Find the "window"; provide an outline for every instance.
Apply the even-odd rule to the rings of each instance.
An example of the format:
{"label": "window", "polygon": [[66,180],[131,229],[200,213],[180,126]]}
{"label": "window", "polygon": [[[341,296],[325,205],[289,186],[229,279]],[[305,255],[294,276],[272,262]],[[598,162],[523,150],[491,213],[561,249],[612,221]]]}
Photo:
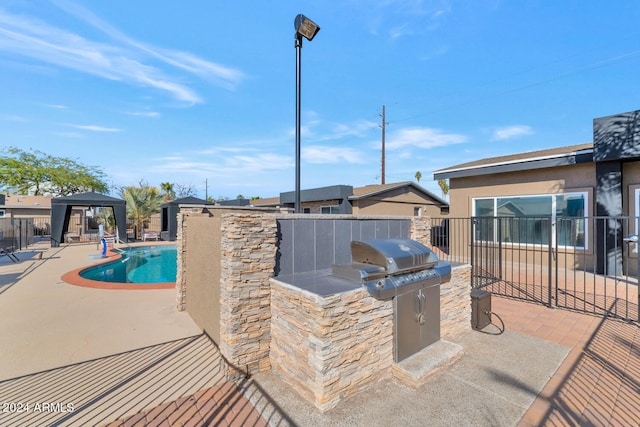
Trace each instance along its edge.
{"label": "window", "polygon": [[321,214],[340,214],[339,205],[335,205],[333,206],[325,206],[321,207]]}
{"label": "window", "polygon": [[[585,209],[587,205],[587,193],[567,193],[565,194],[482,198],[473,200],[473,215],[477,217],[476,226],[476,238],[485,241],[496,241],[526,244],[550,244],[550,238],[553,245],[568,247],[584,248],[586,244]],[[554,225],[558,230],[552,229]]]}
{"label": "window", "polygon": [[311,213],[311,209],[308,207],[306,207],[302,209],[302,213],[305,214],[309,214]]}
{"label": "window", "polygon": [[0,218],[4,218],[5,216],[6,215],[5,210],[0,210]]}

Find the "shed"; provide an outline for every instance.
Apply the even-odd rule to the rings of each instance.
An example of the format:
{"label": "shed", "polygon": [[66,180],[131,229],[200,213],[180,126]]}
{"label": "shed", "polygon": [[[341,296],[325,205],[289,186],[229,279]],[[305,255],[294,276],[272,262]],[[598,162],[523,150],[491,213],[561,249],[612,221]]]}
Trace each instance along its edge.
{"label": "shed", "polygon": [[210,205],[215,205],[215,202],[211,202],[194,197],[184,197],[161,205],[161,235],[163,240],[175,241],[177,238],[177,215],[180,210],[180,206],[189,205],[197,206]]}
{"label": "shed", "polygon": [[93,192],[86,192],[73,195],[55,198],[51,199],[51,247],[59,247],[61,242],[63,242],[64,233],[68,228],[71,212],[73,206],[102,207],[111,207],[114,212],[114,216],[118,234],[122,238],[126,238],[126,203],[124,200]]}

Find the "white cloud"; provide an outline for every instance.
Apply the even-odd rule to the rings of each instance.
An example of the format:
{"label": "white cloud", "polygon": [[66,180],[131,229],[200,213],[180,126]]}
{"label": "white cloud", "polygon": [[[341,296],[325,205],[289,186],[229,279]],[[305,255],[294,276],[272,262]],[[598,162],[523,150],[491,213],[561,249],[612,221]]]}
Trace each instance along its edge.
{"label": "white cloud", "polygon": [[244,153],[239,153],[235,150],[220,150],[207,156],[201,152],[162,157],[154,159],[152,170],[177,175],[196,175],[227,178],[244,176],[249,177],[253,174],[266,171],[279,170],[292,167],[294,162],[291,156],[286,156],[273,153],[257,153],[251,149]]}
{"label": "white cloud", "polygon": [[344,163],[357,164],[366,163],[363,154],[357,150],[347,147],[339,147],[321,146],[317,145],[315,146],[310,146],[302,147],[302,159],[307,162],[317,164],[327,164]]}
{"label": "white cloud", "polygon": [[0,114],[0,120],[16,122],[25,122],[28,120],[27,119],[21,116],[16,115],[12,115]]}
{"label": "white cloud", "polygon": [[447,146],[467,142],[467,137],[461,134],[445,133],[438,129],[416,127],[418,128],[408,128],[402,129],[388,136],[385,145],[386,149],[393,150],[411,146],[424,149]]}
{"label": "white cloud", "polygon": [[[352,122],[345,123],[331,122],[326,121],[320,118],[318,114],[314,112],[305,113],[306,117],[302,120],[301,131],[301,137],[307,142],[312,142],[335,141],[344,138],[352,137],[359,138],[366,137],[369,131],[378,127],[378,124],[367,120],[356,120]],[[289,136],[295,136],[295,128],[291,128],[289,132]]]}
{"label": "white cloud", "polygon": [[511,126],[498,128],[493,131],[492,136],[492,140],[505,140],[520,136],[534,134],[533,130],[530,126],[522,125]]}
{"label": "white cloud", "polygon": [[372,34],[386,34],[393,40],[407,36],[422,34],[426,31],[432,31],[441,27],[444,20],[448,17],[452,10],[449,0],[437,0],[426,2],[422,0],[388,0],[368,1],[352,0],[351,4],[358,8],[366,20],[366,24]]}
{"label": "white cloud", "polygon": [[62,28],[55,27],[37,19],[10,14],[0,9],[0,51],[10,52],[17,56],[26,56],[53,65],[132,85],[154,88],[169,93],[178,100],[191,104],[203,102],[201,97],[192,89],[185,84],[183,76],[173,77],[159,67],[168,65],[206,80],[210,80],[220,86],[230,90],[234,89],[246,76],[241,71],[199,58],[189,53],[154,47],[138,41],[129,37],[102,20],[83,7],[67,1],[55,1],[57,5],[68,13],[100,30],[111,38],[110,43],[94,41]]}
{"label": "white cloud", "polygon": [[92,131],[95,132],[120,132],[123,130],[116,128],[109,128],[101,126],[95,125],[69,125],[75,128]]}
{"label": "white cloud", "polygon": [[136,116],[153,118],[157,118],[161,116],[161,114],[157,112],[149,111],[147,112],[132,112],[126,113],[129,115]]}
{"label": "white cloud", "polygon": [[374,128],[378,127],[378,124],[370,121],[364,120],[358,120],[351,123],[346,124],[342,123],[334,124],[330,132],[325,139],[337,139],[345,137],[362,137],[366,136],[369,131]]}

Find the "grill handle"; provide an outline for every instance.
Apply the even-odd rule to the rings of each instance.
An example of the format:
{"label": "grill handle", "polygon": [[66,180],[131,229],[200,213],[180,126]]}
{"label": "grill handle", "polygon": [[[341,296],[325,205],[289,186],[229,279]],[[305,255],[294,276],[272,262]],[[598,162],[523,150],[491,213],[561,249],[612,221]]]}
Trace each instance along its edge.
{"label": "grill handle", "polygon": [[421,325],[425,324],[424,306],[426,301],[426,297],[423,293],[421,288],[416,296],[416,321]]}

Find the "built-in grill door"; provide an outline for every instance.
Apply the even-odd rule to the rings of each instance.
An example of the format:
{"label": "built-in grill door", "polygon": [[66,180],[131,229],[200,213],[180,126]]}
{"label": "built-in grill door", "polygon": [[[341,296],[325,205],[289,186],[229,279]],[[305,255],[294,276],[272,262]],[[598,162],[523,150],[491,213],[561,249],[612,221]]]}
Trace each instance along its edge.
{"label": "built-in grill door", "polygon": [[416,353],[440,339],[440,286],[438,284],[420,288],[397,296],[394,300],[394,307],[396,319],[395,324],[395,343],[394,358],[397,363]]}

